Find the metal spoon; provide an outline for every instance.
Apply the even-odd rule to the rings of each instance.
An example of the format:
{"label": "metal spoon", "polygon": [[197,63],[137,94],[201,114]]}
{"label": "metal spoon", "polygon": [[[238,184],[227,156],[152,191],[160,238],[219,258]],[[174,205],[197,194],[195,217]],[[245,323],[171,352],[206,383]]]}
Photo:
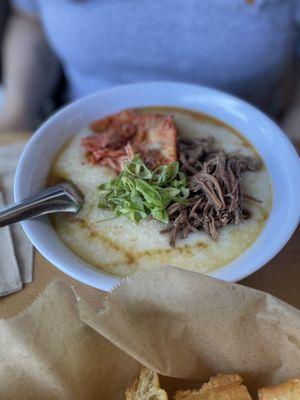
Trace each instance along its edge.
{"label": "metal spoon", "polygon": [[25,219],[34,218],[46,214],[63,212],[72,213],[78,213],[78,212],[82,206],[84,200],[84,196],[74,184],[68,182],[49,187],[45,189],[36,195],[2,211],[0,211],[0,228],[10,224],[21,221]]}

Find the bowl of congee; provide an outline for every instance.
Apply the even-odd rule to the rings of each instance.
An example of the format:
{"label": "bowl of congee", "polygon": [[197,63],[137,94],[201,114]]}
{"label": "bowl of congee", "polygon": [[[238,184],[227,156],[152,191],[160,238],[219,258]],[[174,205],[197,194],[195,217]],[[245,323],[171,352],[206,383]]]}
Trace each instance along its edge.
{"label": "bowl of congee", "polygon": [[108,291],[121,279],[133,273],[162,268],[167,265],[210,275],[220,279],[237,281],[259,269],[278,253],[292,235],[299,221],[300,207],[300,168],[297,153],[281,129],[264,114],[244,101],[219,91],[195,85],[166,82],[156,82],[122,86],[99,92],[69,105],[55,114],[38,129],[25,148],[18,164],[15,180],[15,200],[19,202],[37,193],[44,188],[64,181],[73,182],[84,196],[83,206],[77,214],[61,213],[25,221],[21,223],[29,238],[42,255],[63,272],[88,285]]}

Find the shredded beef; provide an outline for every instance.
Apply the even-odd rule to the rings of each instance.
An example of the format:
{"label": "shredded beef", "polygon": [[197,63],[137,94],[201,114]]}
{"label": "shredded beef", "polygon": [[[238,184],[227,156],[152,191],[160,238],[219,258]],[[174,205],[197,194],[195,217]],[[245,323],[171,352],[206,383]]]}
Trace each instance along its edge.
{"label": "shredded beef", "polygon": [[[181,140],[178,145],[179,158],[181,166],[181,170],[187,175],[190,191],[190,195],[186,202],[179,204],[171,204],[167,210],[170,220],[170,225],[161,232],[169,234],[170,241],[170,245],[174,247],[178,238],[185,238],[192,232],[203,230],[209,234],[214,240],[218,240],[220,228],[232,223],[237,225],[242,221],[251,217],[250,211],[244,208],[243,201],[244,196],[241,185],[241,174],[246,171],[258,171],[260,167],[260,162],[256,159],[239,155],[229,155],[221,150],[217,151],[214,147],[214,143],[212,138],[204,138],[206,139],[186,140]],[[245,195],[245,197],[251,198],[251,196]]]}

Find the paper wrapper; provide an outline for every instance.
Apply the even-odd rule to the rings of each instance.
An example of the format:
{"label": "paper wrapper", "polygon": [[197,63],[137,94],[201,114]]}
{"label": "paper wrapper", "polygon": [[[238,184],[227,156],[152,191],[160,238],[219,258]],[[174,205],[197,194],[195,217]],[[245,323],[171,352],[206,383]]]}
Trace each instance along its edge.
{"label": "paper wrapper", "polygon": [[[0,321],[0,398],[11,399],[124,399],[124,389],[133,381],[141,363],[165,375],[202,382],[217,373],[239,372],[249,387],[258,387],[278,383],[287,379],[300,375],[300,311],[265,293],[234,284],[221,281],[199,274],[170,267],[166,267],[155,271],[138,274],[125,280],[107,296],[103,309],[96,311],[82,299],[77,299],[71,289],[60,283],[52,283],[44,293],[26,313],[10,321]],[[187,383],[168,380],[168,385],[173,391],[175,386],[188,387]]]}

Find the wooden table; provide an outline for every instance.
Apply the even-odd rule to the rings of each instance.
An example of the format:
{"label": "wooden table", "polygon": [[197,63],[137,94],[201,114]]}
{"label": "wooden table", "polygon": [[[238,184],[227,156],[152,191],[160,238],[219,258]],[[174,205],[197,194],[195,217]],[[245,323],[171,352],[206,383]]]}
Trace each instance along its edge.
{"label": "wooden table", "polygon": [[[298,229],[283,250],[270,262],[264,267],[239,283],[271,293],[279,298],[300,309],[300,227]],[[15,315],[19,313],[31,303],[44,289],[51,280],[59,280],[71,283],[81,295],[85,297],[91,302],[96,305],[100,305],[105,293],[99,290],[91,288],[76,281],[55,268],[48,262],[36,251],[35,255],[34,278],[33,282],[25,286],[22,291],[0,299],[0,318],[7,318]],[[28,134],[2,134],[0,137],[0,145],[11,143],[22,140],[26,140],[29,136]]]}

